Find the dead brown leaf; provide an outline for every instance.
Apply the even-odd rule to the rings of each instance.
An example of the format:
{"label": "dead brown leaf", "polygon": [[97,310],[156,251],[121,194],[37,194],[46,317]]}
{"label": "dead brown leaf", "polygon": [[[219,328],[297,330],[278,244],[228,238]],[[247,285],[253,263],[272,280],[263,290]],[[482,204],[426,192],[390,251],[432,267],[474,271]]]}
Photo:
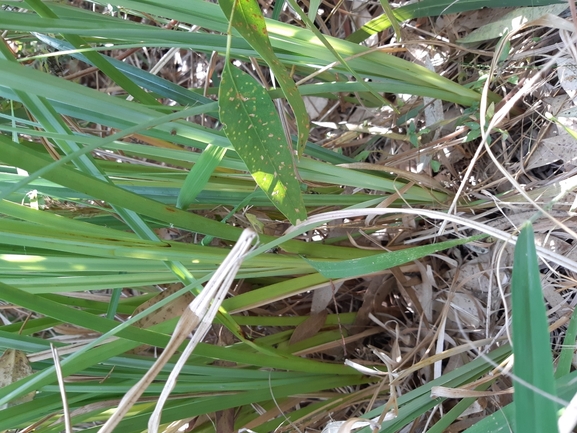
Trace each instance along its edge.
{"label": "dead brown leaf", "polygon": [[[0,388],[7,386],[33,374],[33,371],[29,361],[25,353],[19,350],[11,349],[7,349],[0,358]],[[0,410],[23,403],[30,401],[34,398],[35,392],[31,392],[18,399],[10,402],[4,407],[0,408]]]}

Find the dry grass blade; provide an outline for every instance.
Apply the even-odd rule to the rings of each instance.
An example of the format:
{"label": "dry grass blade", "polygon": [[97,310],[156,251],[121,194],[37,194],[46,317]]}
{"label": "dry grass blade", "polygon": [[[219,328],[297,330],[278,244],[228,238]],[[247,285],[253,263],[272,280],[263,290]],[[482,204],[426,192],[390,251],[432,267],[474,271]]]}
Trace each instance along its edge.
{"label": "dry grass blade", "polygon": [[103,433],[111,433],[117,425],[136,402],[192,331],[197,330],[193,338],[188,344],[168,379],[161,395],[154,413],[149,422],[149,432],[157,432],[160,420],[160,416],[163,405],[175,385],[179,373],[194,348],[205,336],[241,264],[243,257],[249,250],[256,235],[252,230],[246,229],[221,265],[217,270],[202,292],[194,299],[182,315],[178,322],[170,342],[150,370],[143,377],[124,397],[115,412],[102,427],[98,432]]}
{"label": "dry grass blade", "polygon": [[70,413],[68,406],[65,387],[64,380],[60,363],[58,350],[51,343],[51,350],[54,363],[62,400],[64,417],[65,431],[66,433],[70,433],[73,431],[71,422]]}

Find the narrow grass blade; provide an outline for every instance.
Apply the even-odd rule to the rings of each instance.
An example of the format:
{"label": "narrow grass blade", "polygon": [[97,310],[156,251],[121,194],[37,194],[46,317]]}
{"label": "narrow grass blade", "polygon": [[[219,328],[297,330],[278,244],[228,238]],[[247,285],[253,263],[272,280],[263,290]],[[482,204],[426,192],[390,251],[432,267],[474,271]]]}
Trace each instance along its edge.
{"label": "narrow grass blade", "polygon": [[[112,204],[117,204],[145,215],[172,223],[181,227],[190,226],[196,226],[195,231],[233,240],[237,239],[240,233],[239,229],[200,217],[165,205],[159,202],[153,201],[129,192],[109,183],[94,178],[67,167],[59,167],[45,174],[44,178],[54,182],[86,193],[96,198],[100,198]],[[0,157],[3,162],[25,169],[29,172],[34,172],[48,165],[51,161],[24,147],[16,145],[0,135],[0,142],[4,148]],[[206,230],[201,227],[206,224],[215,230]],[[176,221],[182,219],[184,225]]]}
{"label": "narrow grass blade", "polygon": [[[173,100],[183,105],[194,106],[198,104],[205,104],[212,103],[212,100],[158,76],[154,75],[149,72],[133,66],[129,64],[113,58],[99,54],[103,57],[113,66],[124,74],[138,85],[150,91],[162,96]],[[37,38],[48,45],[59,51],[72,51],[71,56],[88,64],[95,66],[86,56],[76,53],[72,45],[60,40],[41,34],[36,34]]]}
{"label": "narrow grass blade", "polygon": [[[96,65],[102,72],[106,74],[129,93],[143,103],[151,105],[160,105],[158,101],[151,95],[147,93],[106,60],[107,59],[98,52],[88,51],[86,55],[92,63]],[[58,15],[51,10],[48,5],[40,0],[26,0],[26,2],[40,17],[52,19],[57,19]],[[80,48],[88,45],[84,39],[74,34],[64,34],[63,36],[73,45],[77,48]]]}
{"label": "narrow grass blade", "polygon": [[571,370],[572,362],[575,350],[575,346],[577,337],[577,307],[573,312],[571,319],[564,338],[561,353],[557,364],[557,368],[555,374],[555,378],[558,379],[568,374]]}
{"label": "narrow grass blade", "polygon": [[298,132],[298,155],[302,155],[309,133],[310,123],[306,108],[295,84],[275,54],[270,42],[264,18],[259,5],[255,0],[220,0],[219,4],[228,19],[232,20],[232,25],[259,54],[271,69],[294,113]]}
{"label": "narrow grass blade", "polygon": [[[509,7],[532,6],[540,6],[560,3],[563,1],[555,0],[509,0],[505,3],[492,2],[484,0],[462,0],[458,1],[450,0],[425,0],[407,5],[394,10],[394,16],[399,22],[415,18],[444,15],[479,9],[486,7]],[[392,24],[386,14],[382,14],[368,22],[359,29],[346,38],[348,41],[358,43],[363,41],[372,35],[387,29]]]}
{"label": "narrow grass blade", "polygon": [[[465,431],[465,433],[501,433],[522,432],[516,428],[516,403],[514,402],[484,418]],[[571,400],[577,392],[577,371],[574,371],[569,374],[557,380],[556,383],[558,397],[566,401]]]}
{"label": "narrow grass blade", "polygon": [[292,163],[293,157],[286,141],[279,116],[266,90],[247,74],[227,63],[224,69],[219,94],[219,107],[221,120],[225,126],[225,133],[257,183],[275,205],[293,224],[306,219],[306,212],[299,183],[295,176],[295,169]]}
{"label": "narrow grass blade", "polygon": [[[400,396],[397,401],[399,407],[399,411],[397,417],[383,423],[379,432],[384,433],[399,433],[407,425],[420,416],[424,415],[427,411],[439,404],[440,399],[432,399],[430,395],[431,389],[436,386],[459,387],[465,384],[473,381],[485,374],[493,368],[491,363],[499,363],[510,355],[511,348],[506,345],[499,348],[489,353],[484,357],[480,357],[442,376]],[[370,419],[380,416],[383,411],[383,404],[367,413],[363,416]],[[370,433],[375,432],[369,426],[355,432],[356,433]],[[486,430],[485,433],[490,431],[494,433],[494,430]]]}
{"label": "narrow grass blade", "polygon": [[331,44],[317,28],[313,22],[309,19],[296,2],[295,0],[287,0],[293,9],[299,16],[316,37],[327,49],[338,63],[343,67],[351,74],[355,77],[356,81],[362,84],[368,92],[370,92],[377,102],[383,105],[389,105],[390,103],[379,94],[371,89],[359,73],[351,67],[347,61],[343,57]]}
{"label": "narrow grass blade", "polygon": [[531,223],[526,223],[522,229],[516,244],[512,280],[513,339],[514,365],[514,392],[516,431],[526,433],[557,432],[557,403],[552,400],[556,395],[547,319],[540,280],[539,265],[534,240],[534,233]]}
{"label": "narrow grass blade", "polygon": [[[94,315],[71,307],[65,306],[37,295],[30,294],[0,282],[1,295],[1,299],[6,302],[40,313],[52,318],[84,328],[93,330],[99,332],[107,332],[115,328],[117,322]],[[133,327],[118,332],[118,335],[123,338],[143,344],[149,344],[162,347],[168,342],[166,336],[158,333]]]}
{"label": "narrow grass blade", "polygon": [[176,205],[178,208],[186,210],[189,205],[193,203],[198,194],[204,189],[213,172],[222,160],[226,152],[225,148],[209,144],[202,153],[198,161],[189,172],[178,196]]}
{"label": "narrow grass blade", "polygon": [[400,250],[372,256],[338,262],[326,262],[314,260],[307,260],[315,269],[325,277],[330,279],[345,278],[351,278],[377,272],[407,263],[448,248],[467,243],[485,237],[485,235],[481,235],[472,237],[447,241],[434,244]]}

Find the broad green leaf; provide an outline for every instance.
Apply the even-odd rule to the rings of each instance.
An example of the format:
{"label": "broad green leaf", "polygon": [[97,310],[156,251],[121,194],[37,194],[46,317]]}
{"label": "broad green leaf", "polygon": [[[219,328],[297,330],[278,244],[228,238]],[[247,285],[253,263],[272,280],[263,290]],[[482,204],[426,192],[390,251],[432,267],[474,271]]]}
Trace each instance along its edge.
{"label": "broad green leaf", "polygon": [[300,189],[300,184],[296,178],[291,151],[286,141],[279,116],[266,90],[247,74],[227,63],[223,71],[219,94],[219,108],[220,118],[225,127],[225,132],[235,150],[243,160],[256,182],[281,212],[294,224],[306,220],[306,211]]}
{"label": "broad green leaf", "polygon": [[528,222],[522,228],[515,249],[511,288],[512,292],[513,330],[514,375],[513,377],[516,431],[526,433],[537,432],[557,432],[557,411],[559,407],[551,398],[557,395],[554,379],[553,365],[547,319],[540,280],[539,263],[536,252],[532,225]]}
{"label": "broad green leaf", "polygon": [[309,133],[310,121],[303,101],[295,84],[277,57],[269,40],[267,28],[259,6],[256,0],[222,0],[218,3],[228,19],[232,20],[232,25],[259,54],[271,69],[294,113],[298,132],[298,156],[302,155]]}
{"label": "broad green leaf", "polygon": [[330,279],[345,278],[350,278],[365,275],[384,270],[410,262],[445,249],[464,244],[484,237],[484,234],[466,238],[447,241],[434,244],[410,248],[362,258],[342,261],[338,262],[331,262],[312,260],[307,260],[315,269],[325,277]]}
{"label": "broad green leaf", "polygon": [[189,205],[193,203],[198,194],[205,188],[213,172],[222,160],[226,152],[225,148],[208,144],[198,160],[198,161],[189,172],[183,185],[179,193],[177,200],[176,207],[186,210]]}

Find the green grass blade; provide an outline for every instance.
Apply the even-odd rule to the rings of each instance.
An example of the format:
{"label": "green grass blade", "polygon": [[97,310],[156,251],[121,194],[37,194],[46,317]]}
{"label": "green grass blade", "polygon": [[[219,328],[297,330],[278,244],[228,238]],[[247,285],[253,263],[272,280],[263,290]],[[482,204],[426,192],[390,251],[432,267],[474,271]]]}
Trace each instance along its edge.
{"label": "green grass blade", "polygon": [[577,336],[577,308],[573,310],[570,322],[565,335],[555,374],[555,378],[558,379],[568,374],[571,370]]}
{"label": "green grass blade", "polygon": [[[183,227],[177,220],[182,218],[182,222],[191,228],[196,225],[195,231],[233,240],[237,239],[240,233],[240,229],[225,225],[173,208],[126,191],[116,186],[91,177],[67,167],[60,167],[45,174],[44,178],[83,192],[93,197],[102,199],[109,202],[164,221],[172,222],[176,225]],[[29,173],[36,171],[51,163],[48,159],[40,156],[35,152],[14,144],[0,135],[0,141],[3,147],[3,152],[0,158],[3,162],[26,169]]]}
{"label": "green grass blade", "polygon": [[409,248],[377,255],[344,261],[336,262],[335,261],[327,262],[312,260],[307,260],[317,271],[325,277],[330,279],[349,278],[365,275],[377,272],[407,263],[448,248],[467,243],[485,237],[485,235],[481,235],[466,238],[453,240],[422,246]]}
{"label": "green grass blade", "polygon": [[[124,62],[118,60],[107,56],[101,55],[113,66],[124,74],[136,84],[157,94],[164,97],[175,101],[184,106],[194,106],[200,103],[204,104],[213,103],[211,99],[205,97],[198,93],[189,90],[167,80]],[[71,56],[92,66],[96,66],[89,58],[75,51],[72,45],[60,40],[41,34],[37,34],[38,39],[58,51],[64,51],[71,52]]]}
{"label": "green grass blade", "polygon": [[295,0],[287,0],[294,10],[300,17],[309,29],[332,55],[336,61],[350,73],[360,84],[364,86],[366,91],[370,92],[375,99],[379,103],[383,105],[389,105],[391,104],[378,93],[373,91],[358,72],[354,70],[342,56],[331,44],[328,40],[317,28],[314,24],[301,9]]}
{"label": "green grass blade", "polygon": [[189,172],[183,185],[179,193],[177,200],[176,207],[186,210],[190,204],[192,204],[198,195],[205,187],[212,174],[221,162],[226,153],[226,149],[218,146],[213,146],[209,144],[202,153],[198,161]]}
{"label": "green grass blade", "polygon": [[[0,27],[7,30],[52,33],[74,33],[79,35],[96,37],[102,43],[112,42],[142,46],[142,40],[152,41],[145,46],[168,46],[190,47],[198,51],[209,53],[216,51],[220,53],[226,53],[226,38],[220,35],[171,31],[157,27],[139,25],[129,21],[100,16],[96,18],[89,16],[53,19],[49,23],[34,15],[0,11]],[[377,52],[368,52],[368,48],[327,36],[322,36],[342,59],[347,59],[347,66],[336,66],[332,69],[349,75],[348,67],[363,77],[377,81],[382,78],[397,79],[426,88],[434,88],[440,90],[444,95],[442,99],[466,105],[475,104],[481,95],[431,71],[397,57]],[[276,21],[267,21],[267,30],[271,36],[270,40],[277,56],[285,65],[295,65],[306,74],[335,61],[335,55],[326,48],[311,31],[302,29]],[[226,21],[217,4],[195,2],[193,7],[189,4],[182,4],[182,10],[175,12],[173,18],[180,21],[187,17],[196,24],[206,20],[206,13],[211,13],[211,29],[223,32],[227,30]],[[258,53],[243,39],[233,37],[230,56],[246,60],[251,57],[257,57]],[[172,11],[163,3],[155,6],[150,10],[163,11],[158,14],[163,16]],[[154,2],[138,3],[144,12]],[[216,10],[223,18],[218,20]]]}
{"label": "green grass blade", "polygon": [[219,107],[221,120],[225,126],[225,132],[236,151],[245,163],[256,182],[274,204],[293,224],[306,219],[306,209],[303,201],[299,183],[295,176],[295,169],[292,163],[293,157],[286,141],[279,116],[267,92],[249,75],[227,63],[223,72],[219,95]]}
{"label": "green grass blade", "polygon": [[512,282],[513,340],[514,364],[514,391],[516,432],[530,433],[557,432],[557,416],[558,404],[550,399],[556,395],[547,319],[540,280],[539,263],[536,252],[532,225],[526,222],[521,231],[515,249]]}
{"label": "green grass blade", "polygon": [[[399,407],[398,417],[384,422],[379,431],[381,433],[397,433],[403,430],[403,427],[407,425],[420,416],[424,415],[428,411],[440,403],[443,399],[432,399],[430,393],[433,386],[460,387],[475,380],[485,374],[493,368],[491,362],[500,363],[510,354],[511,349],[507,344],[487,354],[485,358],[480,357],[444,375],[398,397],[397,403]],[[382,405],[365,414],[364,417],[369,419],[380,416],[383,410]],[[370,433],[374,431],[370,427],[366,427],[354,433]],[[491,361],[487,362],[487,358]]]}
{"label": "green grass blade", "polygon": [[269,40],[266,24],[259,5],[255,0],[222,0],[218,2],[227,17],[232,20],[231,24],[249,43],[260,55],[272,71],[293,111],[297,125],[298,137],[297,141],[298,155],[302,155],[309,133],[310,123],[306,108],[295,84],[277,57]]}
{"label": "green grass blade", "polygon": [[[70,323],[83,328],[93,330],[99,332],[107,332],[115,328],[118,323],[114,321],[93,315],[86,312],[62,305],[46,298],[28,293],[8,285],[0,282],[1,299],[7,302],[45,315],[66,323]],[[168,336],[159,333],[134,327],[130,327],[119,332],[118,336],[143,344],[149,344],[162,347],[168,343]]]}
{"label": "green grass blade", "polygon": [[[516,401],[510,404],[483,419],[465,431],[464,433],[505,433],[518,432],[516,425]],[[559,398],[569,402],[577,392],[577,371],[574,371],[556,380],[556,386]],[[556,429],[551,431],[557,431]]]}
{"label": "green grass blade", "polygon": [[[539,6],[563,3],[563,0],[509,0],[506,2],[499,2],[483,0],[462,0],[458,1],[450,0],[424,0],[419,2],[410,4],[393,10],[395,18],[400,22],[415,18],[444,15],[480,9],[487,7],[497,8],[502,7]],[[392,24],[386,14],[382,14],[368,22],[359,29],[346,38],[349,42],[359,43],[365,40],[372,35],[387,29]]]}
{"label": "green grass blade", "polygon": [[[96,65],[101,71],[107,75],[130,94],[143,103],[151,105],[160,105],[158,101],[151,95],[147,93],[106,60],[100,53],[88,51],[86,55],[92,63]],[[24,0],[41,18],[57,19],[58,17],[49,7],[48,5],[40,0]],[[87,46],[87,42],[77,35],[73,34],[62,34],[74,47],[79,48]]]}

